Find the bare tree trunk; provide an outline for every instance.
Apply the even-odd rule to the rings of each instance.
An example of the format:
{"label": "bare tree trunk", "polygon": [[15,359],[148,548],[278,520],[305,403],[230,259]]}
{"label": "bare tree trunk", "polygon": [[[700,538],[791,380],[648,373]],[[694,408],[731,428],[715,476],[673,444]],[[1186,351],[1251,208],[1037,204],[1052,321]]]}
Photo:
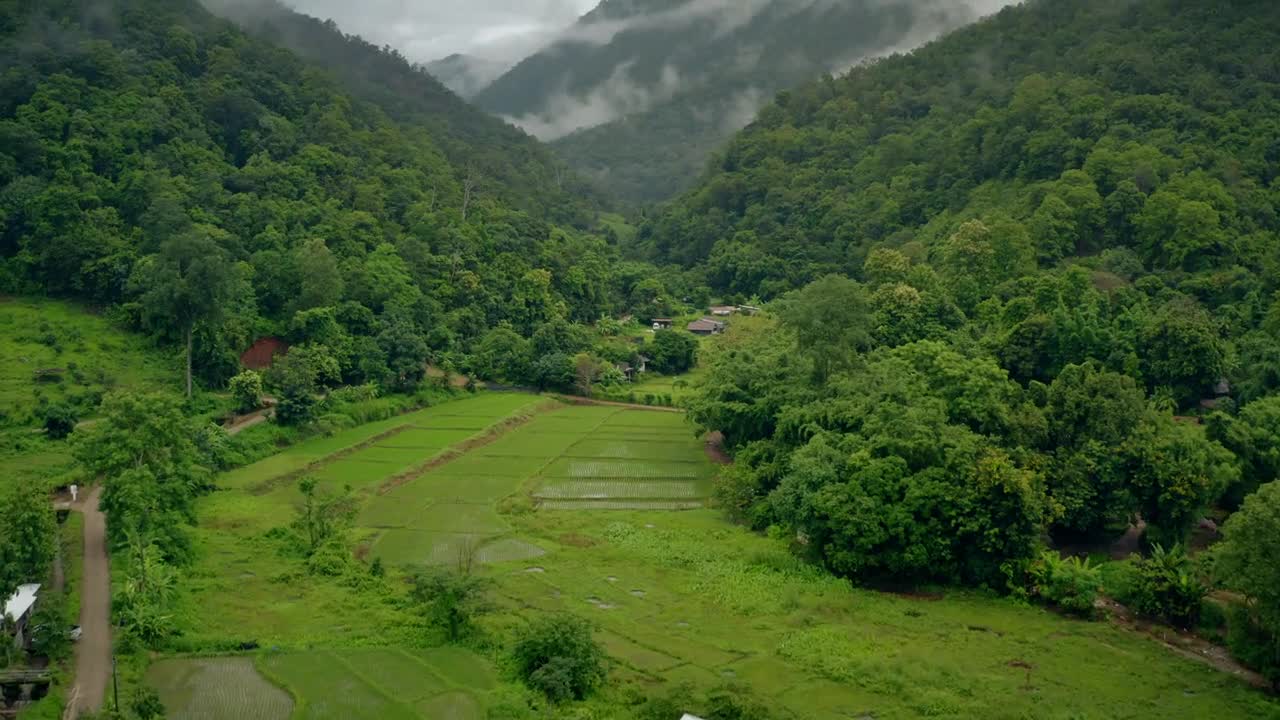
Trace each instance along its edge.
{"label": "bare tree trunk", "polygon": [[189,325],[186,332],[186,396],[189,400],[192,396],[192,365],[193,343],[193,326]]}

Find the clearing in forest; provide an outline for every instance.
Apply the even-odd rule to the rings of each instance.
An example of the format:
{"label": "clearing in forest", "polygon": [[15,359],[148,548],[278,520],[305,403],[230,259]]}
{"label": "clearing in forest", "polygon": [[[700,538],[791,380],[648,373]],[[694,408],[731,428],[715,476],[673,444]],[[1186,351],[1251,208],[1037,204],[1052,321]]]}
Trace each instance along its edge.
{"label": "clearing in forest", "polygon": [[[687,681],[704,690],[736,682],[796,716],[816,720],[936,716],[1002,718],[1156,717],[1191,720],[1206,717],[1280,718],[1280,707],[1235,678],[1179,656],[1145,636],[1110,625],[1072,620],[992,594],[954,590],[922,599],[859,589],[795,558],[786,543],[727,523],[719,509],[703,507],[714,468],[681,414],[595,406],[555,407],[533,396],[483,395],[313,441],[220,479],[224,491],[200,500],[197,564],[187,579],[193,610],[183,636],[194,648],[252,641],[281,650],[257,658],[258,671],[295,695],[297,718],[477,718],[511,687],[491,670],[495,659],[452,648],[419,649],[429,636],[421,611],[399,600],[399,577],[377,582],[309,574],[299,559],[285,556],[269,533],[293,520],[297,486],[278,481],[307,468],[362,488],[356,540],[393,570],[454,561],[467,552],[480,572],[494,580],[498,609],[484,620],[486,633],[504,638],[541,613],[568,611],[591,619],[614,662],[611,688],[591,702],[596,716],[626,718],[627,688],[648,697]],[[432,431],[475,431],[475,435],[444,449]],[[402,653],[430,666],[427,672],[401,659]],[[509,421],[512,414],[531,416],[521,424]]]}

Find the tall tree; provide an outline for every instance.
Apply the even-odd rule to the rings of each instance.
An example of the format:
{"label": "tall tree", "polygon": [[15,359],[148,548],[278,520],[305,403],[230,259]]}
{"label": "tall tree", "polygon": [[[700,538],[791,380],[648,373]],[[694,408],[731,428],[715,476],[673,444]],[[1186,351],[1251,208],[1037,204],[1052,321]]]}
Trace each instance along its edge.
{"label": "tall tree", "polygon": [[790,293],[780,300],[778,314],[784,328],[794,336],[798,352],[812,361],[815,381],[822,382],[837,368],[848,363],[858,351],[870,345],[870,314],[866,289],[854,280],[830,274],[801,289]]}
{"label": "tall tree", "polygon": [[224,306],[235,286],[233,267],[216,238],[226,234],[210,226],[196,226],[191,229],[164,241],[158,254],[141,262],[133,279],[144,319],[154,328],[163,332],[175,332],[182,338],[185,348],[185,391],[188,398],[192,395],[192,365],[194,334],[197,324],[214,324],[223,316]]}
{"label": "tall tree", "polygon": [[88,476],[103,479],[102,509],[107,513],[108,528],[113,546],[122,546],[131,535],[156,543],[168,559],[181,558],[187,550],[187,539],[182,529],[192,519],[192,505],[196,494],[208,487],[209,471],[203,464],[204,459],[192,439],[195,435],[192,423],[184,414],[178,400],[168,395],[118,393],[107,396],[102,405],[103,420],[78,433],[75,455]]}
{"label": "tall tree", "polygon": [[1223,583],[1246,596],[1249,618],[1261,631],[1262,637],[1256,652],[1255,662],[1280,688],[1280,482],[1271,482],[1244,500],[1243,507],[1227,521],[1223,528],[1224,540],[1215,550],[1216,559],[1215,572]]}
{"label": "tall tree", "polygon": [[55,553],[56,523],[49,496],[38,483],[13,482],[0,497],[0,564],[0,598],[7,598],[16,586],[25,583],[43,583],[47,576]]}

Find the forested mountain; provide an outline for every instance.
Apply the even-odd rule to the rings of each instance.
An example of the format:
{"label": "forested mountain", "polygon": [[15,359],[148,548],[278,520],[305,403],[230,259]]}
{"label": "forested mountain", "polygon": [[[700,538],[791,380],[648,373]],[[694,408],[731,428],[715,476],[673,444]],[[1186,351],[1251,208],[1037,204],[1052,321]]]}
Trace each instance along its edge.
{"label": "forested mountain", "polygon": [[206,5],[268,42],[288,48],[309,63],[324,68],[342,81],[346,93],[374,104],[396,122],[411,122],[430,130],[434,142],[454,167],[471,175],[481,191],[495,194],[510,206],[555,222],[586,226],[594,220],[593,212],[606,203],[603,195],[574,175],[554,153],[525,133],[467,104],[424,69],[411,63],[394,49],[377,47],[359,37],[345,34],[333,23],[298,13],[276,0],[205,0]]}
{"label": "forested mountain", "polygon": [[[962,582],[1002,587],[1091,611],[1097,571],[1041,553],[1041,537],[1106,545],[1132,523],[1144,529],[1147,545],[1163,545],[1143,571],[1181,579],[1132,602],[1177,596],[1187,609],[1167,616],[1192,625],[1205,591],[1180,547],[1205,512],[1253,506],[1239,527],[1280,511],[1274,500],[1280,441],[1280,118],[1280,4],[1263,0],[1205,3],[1176,0],[1031,0],[915,51],[781,94],[719,157],[707,178],[640,231],[637,249],[652,259],[684,263],[725,296],[771,298],[774,318],[718,353],[688,407],[701,427],[723,431],[738,460],[719,487],[725,506],[758,527],[782,526],[800,551],[839,573],[865,581]],[[1273,610],[1249,610],[1237,628],[1239,655],[1280,679],[1280,625]],[[1246,590],[1259,609],[1276,607],[1249,577],[1224,574],[1212,581]]]}
{"label": "forested mountain", "polygon": [[828,72],[841,71],[867,57],[918,45],[939,33],[976,18],[974,6],[999,6],[993,2],[961,3],[932,0],[856,0],[834,3],[823,0],[605,0],[553,45],[521,62],[474,98],[481,107],[510,118],[544,139],[556,140],[555,147],[574,167],[623,197],[635,201],[663,200],[691,184],[704,167],[707,155],[748,122],[775,93]]}
{"label": "forested mountain", "polygon": [[[426,359],[455,360],[490,330],[527,338],[543,330],[539,347],[545,354],[580,349],[566,344],[574,322],[592,322],[639,299],[631,290],[656,272],[645,265],[620,262],[615,249],[599,237],[553,226],[539,215],[509,205],[495,186],[450,159],[460,140],[439,128],[467,118],[441,119],[424,100],[405,100],[393,114],[348,94],[339,80],[294,54],[213,16],[193,0],[60,0],[38,3],[4,0],[0,13],[0,292],[54,294],[121,309],[123,318],[164,338],[187,342],[196,375],[217,386],[238,369],[238,355],[260,334],[284,336],[327,384],[375,382],[388,388],[412,388],[421,377]],[[475,146],[501,159],[526,147],[535,161],[544,151],[520,138],[514,145]],[[547,189],[516,184],[527,179],[516,172],[507,188],[516,200],[537,201]],[[401,63],[371,52],[360,57],[385,60],[391,74]],[[570,204],[563,214],[577,220],[587,207]],[[444,114],[461,104],[444,90]]]}

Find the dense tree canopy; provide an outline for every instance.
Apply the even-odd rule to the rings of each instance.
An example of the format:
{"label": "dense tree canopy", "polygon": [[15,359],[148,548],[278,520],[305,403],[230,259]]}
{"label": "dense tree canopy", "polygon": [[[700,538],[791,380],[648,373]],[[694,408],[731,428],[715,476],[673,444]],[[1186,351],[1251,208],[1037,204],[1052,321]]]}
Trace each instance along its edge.
{"label": "dense tree canopy", "polygon": [[[253,35],[209,14],[196,1],[122,0],[102,15],[89,0],[36,3],[0,1],[0,51],[6,59],[0,90],[0,292],[42,292],[124,307],[126,317],[164,341],[186,346],[193,376],[206,385],[220,385],[239,372],[238,356],[259,336],[274,335],[332,356],[342,382],[374,382],[389,390],[411,390],[423,378],[428,361],[464,368],[493,328],[506,325],[527,339],[545,325],[587,324],[660,299],[689,294],[683,275],[620,259],[611,239],[590,233],[599,205],[549,181],[555,161],[530,138],[472,109],[405,62],[321,23],[276,8],[251,23]],[[275,39],[305,51],[306,60],[274,44]],[[527,367],[511,379],[532,381]]]}

